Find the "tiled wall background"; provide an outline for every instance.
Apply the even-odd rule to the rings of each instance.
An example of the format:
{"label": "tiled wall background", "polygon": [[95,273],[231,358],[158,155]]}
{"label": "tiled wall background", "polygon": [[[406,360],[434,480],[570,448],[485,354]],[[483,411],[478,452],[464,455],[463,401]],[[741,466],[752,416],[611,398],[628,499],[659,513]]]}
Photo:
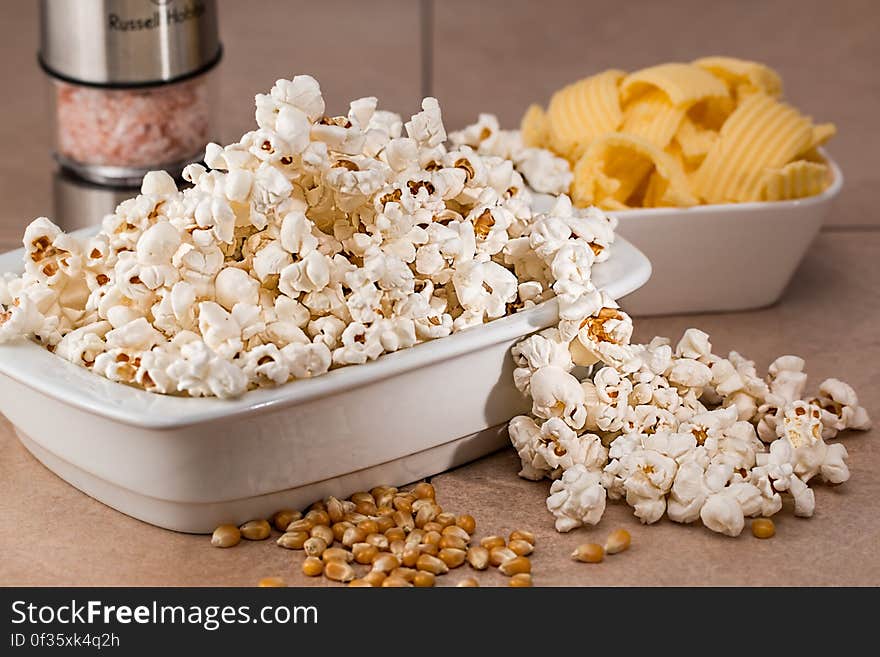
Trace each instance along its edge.
{"label": "tiled wall background", "polygon": [[[343,111],[349,98],[376,94],[384,107],[406,113],[416,111],[423,88],[440,98],[448,128],[460,127],[482,111],[495,112],[506,126],[514,126],[530,101],[545,101],[551,92],[566,82],[609,67],[632,69],[666,60],[684,60],[707,54],[731,54],[765,61],[782,72],[789,100],[818,119],[836,121],[841,131],[830,147],[846,174],[845,191],[830,221],[832,229],[880,228],[873,191],[880,185],[880,132],[876,129],[880,118],[880,3],[875,0],[630,0],[623,2],[596,0],[337,0],[331,4],[289,0],[219,0],[226,57],[221,67],[221,96],[218,111],[224,140],[240,134],[252,125],[252,95],[270,87],[275,78],[308,71],[320,80],[331,111]],[[43,78],[34,58],[37,47],[37,1],[17,0],[0,3],[0,54],[5,62],[3,99],[0,104],[0,249],[13,247],[23,226],[36,215],[51,213],[48,102]],[[430,74],[423,72],[423,20],[430,21]]]}

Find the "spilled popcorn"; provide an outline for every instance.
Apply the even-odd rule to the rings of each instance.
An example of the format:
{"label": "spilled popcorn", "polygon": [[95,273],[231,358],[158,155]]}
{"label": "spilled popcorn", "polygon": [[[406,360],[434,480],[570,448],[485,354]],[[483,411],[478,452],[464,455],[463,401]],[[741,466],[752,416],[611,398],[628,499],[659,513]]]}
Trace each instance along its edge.
{"label": "spilled popcorn", "polygon": [[[208,145],[205,161],[211,170],[191,164],[183,174],[194,186],[181,191],[167,174],[153,171],[144,178],[140,195],[119,205],[94,238],[80,239],[64,233],[46,218],[35,219],[24,233],[25,269],[23,276],[0,278],[0,342],[29,336],[64,358],[109,379],[166,394],[233,397],[252,389],[320,375],[332,368],[357,364],[527,308],[556,295],[566,300],[570,322],[609,302],[590,282],[591,266],[607,258],[615,223],[597,210],[576,211],[564,196],[549,215],[532,215],[529,193],[509,157],[511,134],[496,130],[500,155],[474,151],[465,135],[455,135],[449,147],[437,100],[425,98],[421,111],[404,123],[399,115],[378,109],[375,97],[352,101],[347,116],[328,117],[318,83],[310,76],[297,76],[256,97],[257,129],[230,146]],[[518,149],[520,166],[544,171],[545,151]],[[541,189],[567,187],[551,180]]]}
{"label": "spilled popcorn", "polygon": [[[605,307],[584,318],[574,329],[548,329],[523,340],[513,348],[515,384],[532,399],[531,415],[514,417],[509,424],[510,438],[522,461],[520,476],[529,479],[553,478],[546,506],[556,518],[556,529],[563,532],[601,520],[607,500],[624,499],[643,523],[656,523],[665,513],[673,522],[690,523],[698,519],[712,531],[738,537],[748,517],[770,517],[782,509],[784,495],[792,498],[795,515],[811,517],[816,503],[809,482],[818,480],[838,484],[848,480],[847,451],[842,444],[825,442],[846,429],[867,430],[872,423],[851,387],[834,378],[820,384],[818,397],[805,396],[804,360],[786,355],[773,361],[765,378],[758,375],[753,362],[732,351],[726,358],[713,354],[708,334],[689,328],[674,349],[666,338],[656,338],[647,344],[629,344],[630,320],[622,311]],[[588,368],[579,376],[575,367]]]}
{"label": "spilled popcorn", "polygon": [[[553,479],[546,504],[560,533],[600,522],[608,500],[626,500],[642,523],[655,523],[665,514],[675,522],[690,523],[698,519],[713,531],[738,537],[747,517],[770,516],[782,510],[782,495],[792,498],[795,515],[810,517],[814,511],[814,494],[807,482],[821,480],[835,485],[849,479],[846,448],[840,443],[825,443],[846,429],[867,430],[872,424],[852,387],[831,378],[820,384],[817,396],[806,396],[805,361],[795,356],[781,356],[770,365],[767,377],[760,377],[753,363],[734,351],[725,358],[713,353],[708,335],[696,329],[687,330],[673,351],[669,339],[657,337],[647,344],[631,344],[632,320],[609,299],[580,289],[589,286],[589,271],[571,266],[566,245],[550,236],[539,246],[542,257],[551,261],[560,314],[559,325],[526,338],[513,347],[514,383],[532,402],[531,414],[514,417],[509,424],[510,438],[522,461],[520,476],[532,480]],[[564,166],[544,166],[544,172],[554,172],[551,182],[534,180],[523,163],[530,157],[551,158],[545,150],[524,147],[521,133],[499,130],[496,117],[483,113],[476,123],[450,137],[484,154],[498,154],[515,162],[531,187],[548,184],[547,192],[561,192],[569,183]]]}

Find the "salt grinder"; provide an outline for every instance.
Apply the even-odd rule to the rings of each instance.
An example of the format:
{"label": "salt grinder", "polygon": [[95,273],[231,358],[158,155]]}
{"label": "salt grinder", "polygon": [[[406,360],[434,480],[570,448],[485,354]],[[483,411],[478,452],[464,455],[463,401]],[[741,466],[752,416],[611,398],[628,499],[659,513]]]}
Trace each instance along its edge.
{"label": "salt grinder", "polygon": [[178,177],[185,164],[202,159],[206,144],[215,138],[213,70],[221,58],[216,0],[41,0],[41,41],[39,61],[50,80],[53,115],[54,154],[62,167],[91,182],[120,186],[137,185],[148,170],[163,169]]}

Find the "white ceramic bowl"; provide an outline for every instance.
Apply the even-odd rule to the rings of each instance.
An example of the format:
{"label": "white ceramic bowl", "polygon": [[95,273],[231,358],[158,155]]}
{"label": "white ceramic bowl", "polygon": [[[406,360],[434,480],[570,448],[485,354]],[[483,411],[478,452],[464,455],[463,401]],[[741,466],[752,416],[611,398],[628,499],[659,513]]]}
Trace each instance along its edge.
{"label": "white ceramic bowl", "polygon": [[[708,205],[685,208],[638,209],[612,212],[620,221],[616,232],[630,241],[646,254],[654,268],[651,281],[627,298],[625,308],[630,314],[643,316],[743,310],[768,306],[778,300],[831,210],[832,202],[842,189],[843,177],[837,164],[825,154],[833,176],[832,184],[820,195],[790,201]],[[553,197],[537,194],[536,209],[546,212],[554,201]]]}
{"label": "white ceramic bowl", "polygon": [[[252,391],[235,400],[193,399],[158,395],[112,382],[73,365],[30,342],[0,345],[0,410],[9,418],[24,445],[51,470],[84,492],[129,515],[166,528],[190,532],[208,532],[222,522],[239,523],[284,508],[299,508],[326,495],[342,496],[380,484],[399,485],[446,470],[497,449],[507,442],[506,421],[527,408],[526,401],[513,385],[509,349],[518,339],[557,322],[555,299],[527,311],[383,357],[371,363],[334,370],[325,375],[275,388]],[[617,299],[646,283],[652,270],[648,259],[624,239],[614,242],[609,260],[595,267],[593,280]],[[0,256],[0,272],[21,271],[21,250]]]}

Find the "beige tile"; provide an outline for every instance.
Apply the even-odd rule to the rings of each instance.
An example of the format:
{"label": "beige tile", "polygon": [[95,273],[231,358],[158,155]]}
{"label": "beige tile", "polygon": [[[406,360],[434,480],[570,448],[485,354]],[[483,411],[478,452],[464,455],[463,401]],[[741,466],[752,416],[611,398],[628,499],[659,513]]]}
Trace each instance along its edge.
{"label": "beige tile", "polygon": [[817,120],[837,122],[840,131],[829,148],[843,168],[846,178],[845,191],[829,223],[840,225],[880,225],[880,216],[872,200],[880,178],[875,160],[880,148],[880,131],[875,128],[880,111],[880,78],[876,71],[880,47],[874,31],[880,17],[880,4],[869,0],[852,0],[835,4],[819,0],[707,3],[701,0],[607,2],[502,0],[443,0],[435,3],[436,22],[434,92],[440,99],[450,129],[472,121],[480,111],[496,112],[506,126],[516,126],[523,111],[533,101],[545,102],[551,93],[565,83],[607,68],[635,69],[663,61],[686,60],[709,54],[726,54],[764,61],[779,70],[785,79],[788,99]]}
{"label": "beige tile", "polygon": [[[562,535],[556,533],[544,505],[549,484],[524,481],[516,476],[518,459],[509,449],[434,478],[439,501],[448,511],[473,513],[477,520],[477,537],[524,528],[536,532],[539,544],[532,561],[536,585],[880,585],[880,520],[875,507],[880,494],[880,443],[877,429],[845,437],[853,479],[840,487],[817,486],[817,514],[810,520],[794,518],[789,509],[776,517],[777,538],[760,542],[747,532],[737,539],[724,538],[700,527],[681,527],[667,520],[646,528],[638,523],[624,504],[610,502],[601,525]],[[307,579],[298,571],[304,555],[278,548],[270,542],[248,543],[227,551],[209,547],[208,538],[168,532],[136,521],[104,506],[62,482],[31,457],[15,439],[8,421],[0,421],[0,585],[252,585],[264,576],[281,576],[294,585],[326,585],[325,579]],[[637,321],[637,338],[647,339],[656,334],[676,336],[693,324],[709,331],[718,350],[739,349],[763,368],[780,353],[794,353],[806,357],[813,387],[826,376],[839,376],[854,386],[874,419],[880,418],[880,343],[877,339],[880,299],[876,291],[880,233],[854,234],[822,234],[779,306],[755,312],[687,318],[653,318]],[[568,556],[579,543],[602,541],[613,528],[624,526],[634,535],[633,549],[596,565],[572,563]],[[483,586],[506,584],[497,571],[477,574]],[[450,585],[472,573],[465,567],[439,580]]]}

